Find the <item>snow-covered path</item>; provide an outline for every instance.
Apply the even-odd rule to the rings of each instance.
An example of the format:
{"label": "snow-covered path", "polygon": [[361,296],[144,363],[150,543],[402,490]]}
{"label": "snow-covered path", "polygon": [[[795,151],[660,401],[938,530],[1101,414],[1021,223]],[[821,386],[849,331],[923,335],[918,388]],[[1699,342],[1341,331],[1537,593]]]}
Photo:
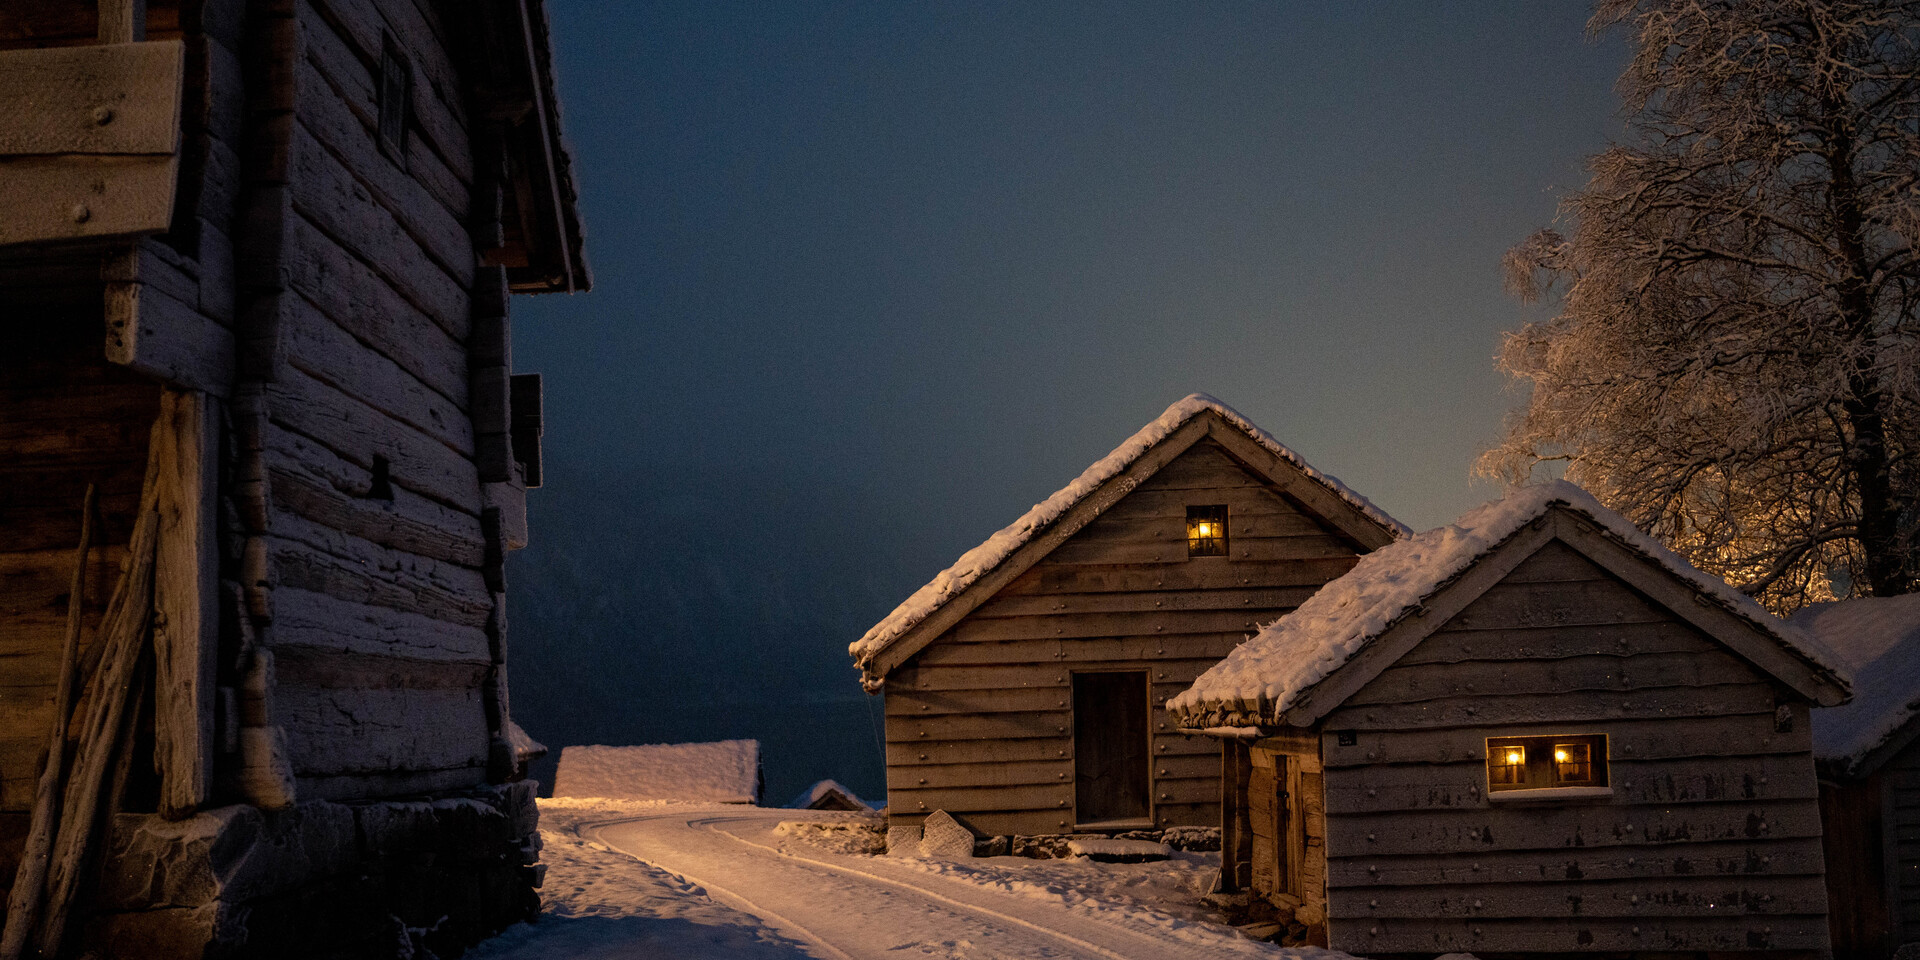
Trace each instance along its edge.
{"label": "snow-covered path", "polygon": [[773,831],[779,820],[795,818],[797,810],[676,808],[608,822],[581,824],[580,835],[700,885],[713,900],[759,919],[823,960],[872,960],[922,956],[971,960],[975,958],[1089,958],[1093,960],[1160,960],[1298,957],[1323,951],[1289,951],[1243,939],[1226,928],[1173,918],[1150,911],[1089,901],[1074,903],[1034,885],[987,886],[948,876],[928,863],[836,854],[782,841]]}

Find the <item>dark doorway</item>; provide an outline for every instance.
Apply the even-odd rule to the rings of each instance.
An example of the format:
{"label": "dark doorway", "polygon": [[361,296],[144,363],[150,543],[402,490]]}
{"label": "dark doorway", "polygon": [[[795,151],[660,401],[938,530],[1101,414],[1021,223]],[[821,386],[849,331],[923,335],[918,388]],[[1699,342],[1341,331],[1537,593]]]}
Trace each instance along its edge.
{"label": "dark doorway", "polygon": [[1148,681],[1146,672],[1074,673],[1074,725],[1077,827],[1089,828],[1151,825],[1149,770]]}

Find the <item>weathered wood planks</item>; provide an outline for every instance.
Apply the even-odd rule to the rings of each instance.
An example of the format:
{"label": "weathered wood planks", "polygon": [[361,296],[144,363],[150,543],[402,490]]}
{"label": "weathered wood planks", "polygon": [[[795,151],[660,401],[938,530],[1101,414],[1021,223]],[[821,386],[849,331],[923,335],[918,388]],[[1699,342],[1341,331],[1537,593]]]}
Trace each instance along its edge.
{"label": "weathered wood planks", "polygon": [[[1355,554],[1351,543],[1284,498],[1212,440],[1200,439],[1121,496],[889,675],[886,688],[888,787],[897,812],[914,814],[922,803],[970,818],[995,817],[1026,832],[1053,831],[1073,822],[1072,679],[1075,670],[1131,669],[1148,672],[1151,688],[1149,787],[1157,823],[1213,824],[1219,804],[1219,747],[1207,738],[1177,734],[1162,705],[1261,626],[1292,610],[1323,583],[1351,568]],[[1227,503],[1235,556],[1187,559],[1186,506]]]}

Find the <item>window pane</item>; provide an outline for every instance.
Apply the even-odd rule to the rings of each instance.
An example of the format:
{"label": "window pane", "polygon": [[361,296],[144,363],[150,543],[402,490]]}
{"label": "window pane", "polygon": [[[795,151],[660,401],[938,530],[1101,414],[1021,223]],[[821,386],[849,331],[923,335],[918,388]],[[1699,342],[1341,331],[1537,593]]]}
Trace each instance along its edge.
{"label": "window pane", "polygon": [[1188,506],[1186,530],[1190,557],[1201,556],[1224,556],[1228,554],[1227,507],[1223,505]]}

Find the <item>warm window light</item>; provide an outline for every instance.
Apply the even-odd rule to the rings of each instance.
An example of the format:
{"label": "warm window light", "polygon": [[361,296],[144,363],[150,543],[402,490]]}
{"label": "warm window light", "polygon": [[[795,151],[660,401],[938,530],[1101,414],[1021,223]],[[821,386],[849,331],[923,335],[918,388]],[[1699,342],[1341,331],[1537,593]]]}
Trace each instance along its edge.
{"label": "warm window light", "polygon": [[1228,552],[1227,509],[1226,505],[1187,506],[1186,530],[1190,557],[1205,556],[1225,556]]}
{"label": "warm window light", "polygon": [[1556,782],[1566,784],[1587,784],[1593,782],[1592,744],[1583,742],[1574,743],[1556,743],[1554,749]]}
{"label": "warm window light", "polygon": [[1494,748],[1490,753],[1489,773],[1490,781],[1495,784],[1519,784],[1525,782],[1525,749],[1521,746],[1514,745]]}
{"label": "warm window light", "polygon": [[1511,737],[1489,738],[1485,746],[1489,789],[1495,792],[1511,790],[1539,791],[1565,787],[1587,788],[1608,786],[1606,736],[1602,734],[1564,735],[1552,736]]}

